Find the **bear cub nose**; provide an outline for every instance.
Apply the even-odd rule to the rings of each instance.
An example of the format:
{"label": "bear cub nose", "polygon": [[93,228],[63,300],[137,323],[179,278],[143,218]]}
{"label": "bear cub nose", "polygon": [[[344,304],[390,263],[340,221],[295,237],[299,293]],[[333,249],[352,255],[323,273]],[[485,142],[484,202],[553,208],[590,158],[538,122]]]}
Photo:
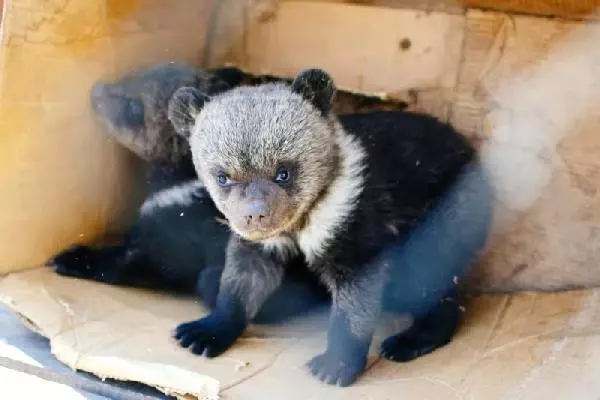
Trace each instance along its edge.
{"label": "bear cub nose", "polygon": [[248,205],[246,212],[245,220],[247,228],[254,230],[261,230],[268,229],[271,223],[271,219],[269,215],[269,211],[264,202],[253,202]]}

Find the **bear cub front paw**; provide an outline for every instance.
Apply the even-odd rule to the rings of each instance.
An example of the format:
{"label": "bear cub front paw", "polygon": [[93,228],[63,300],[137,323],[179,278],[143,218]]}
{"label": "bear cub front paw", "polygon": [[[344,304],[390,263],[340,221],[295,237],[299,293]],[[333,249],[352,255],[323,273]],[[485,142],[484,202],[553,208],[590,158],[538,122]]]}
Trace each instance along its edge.
{"label": "bear cub front paw", "polygon": [[94,252],[90,247],[78,245],[70,248],[60,253],[50,260],[49,264],[55,268],[56,273],[63,276],[82,278],[93,278],[96,274],[93,263]]}
{"label": "bear cub front paw", "polygon": [[243,332],[243,326],[232,321],[215,314],[211,314],[201,319],[181,324],[176,329],[174,336],[175,338],[183,348],[190,348],[192,353],[200,355],[204,353],[209,358],[218,356],[228,349]]}
{"label": "bear cub front paw", "polygon": [[345,357],[334,354],[334,352],[327,351],[309,361],[308,366],[314,376],[325,383],[332,385],[338,385],[344,387],[353,383],[363,371],[366,365],[367,358],[356,355],[353,357]]}

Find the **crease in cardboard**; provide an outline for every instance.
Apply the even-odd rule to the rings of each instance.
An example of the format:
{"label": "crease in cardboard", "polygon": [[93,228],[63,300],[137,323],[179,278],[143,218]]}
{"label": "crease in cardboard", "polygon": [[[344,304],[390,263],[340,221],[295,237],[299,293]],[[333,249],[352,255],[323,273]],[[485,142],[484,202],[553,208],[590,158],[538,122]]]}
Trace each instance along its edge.
{"label": "crease in cardboard", "polygon": [[[593,346],[600,337],[599,329],[589,329],[599,324],[596,309],[600,293],[520,294],[476,299],[467,312],[467,319],[458,336],[452,344],[408,365],[393,363],[370,354],[368,367],[362,380],[354,386],[341,391],[320,385],[301,366],[325,344],[321,332],[310,337],[301,329],[290,329],[294,336],[281,341],[249,336],[216,362],[198,362],[198,358],[178,348],[164,335],[162,315],[144,316],[143,326],[157,328],[138,340],[136,336],[136,324],[110,327],[105,324],[93,329],[95,335],[85,338],[94,342],[94,350],[80,351],[65,332],[51,339],[52,352],[60,360],[73,368],[90,372],[100,377],[141,382],[182,398],[188,394],[200,398],[212,399],[220,393],[227,398],[260,398],[266,400],[282,398],[283,394],[289,399],[322,398],[337,399],[341,396],[385,398],[384,393],[406,392],[407,398],[424,398],[420,394],[446,400],[477,398],[500,399],[528,377],[533,367],[545,362],[549,371],[553,367],[552,356],[564,363],[576,363],[577,355],[570,350],[572,345]],[[136,307],[144,305],[138,301],[139,291],[118,290],[106,285],[89,282],[73,285],[69,279],[56,276],[49,268],[22,273],[16,273],[0,280],[0,299],[35,322],[40,330],[57,325],[56,321],[69,316],[64,308],[53,308],[53,315],[44,308],[45,296],[38,299],[29,297],[44,287],[59,297],[64,293],[82,297],[79,303],[71,307],[78,315],[88,309],[90,317],[99,306],[97,298],[117,294],[127,314],[106,323],[118,324],[121,320],[138,318]],[[193,300],[183,302],[167,300],[162,312],[174,319],[167,326],[179,320],[178,311],[185,303],[192,311],[196,306]],[[506,360],[512,360],[509,368],[517,370],[512,379],[495,381],[493,377],[508,364]],[[106,344],[115,340],[107,333],[116,329],[131,337],[114,347]],[[529,398],[541,388],[533,384],[523,389],[523,398]],[[519,367],[520,353],[536,357],[527,361],[532,368]],[[489,397],[483,395],[482,390],[491,385],[497,395]],[[533,382],[548,378],[543,368]],[[156,302],[163,298],[149,295],[148,302]],[[84,336],[86,331],[84,325],[74,327]],[[489,375],[479,376],[479,370],[488,370]],[[148,354],[146,346],[153,346],[153,351]],[[310,327],[313,321],[308,319],[304,322]],[[94,296],[87,295],[92,287]],[[288,392],[293,382],[294,392]]]}
{"label": "crease in cardboard", "polygon": [[[274,364],[279,356],[285,351],[292,347],[299,341],[295,341],[295,342],[291,344],[287,347],[282,347],[277,353],[273,355],[270,361],[266,363],[263,367],[255,371],[251,374],[247,376],[241,378],[237,381],[235,381],[227,385],[222,388],[223,391],[234,387],[240,385],[240,384],[253,378],[260,374],[262,374],[269,370]],[[247,364],[245,363],[241,363],[244,368]]]}
{"label": "crease in cardboard", "polygon": [[[511,394],[508,398],[519,400],[525,396],[525,390],[541,375],[543,371],[551,367],[551,365],[557,361],[566,349],[568,344],[572,340],[567,333],[564,337],[552,344],[550,352],[535,366],[531,370],[531,371],[516,387],[515,393]],[[600,298],[595,291],[588,294],[582,302],[580,308],[569,320],[565,325],[564,330],[568,333],[572,330],[586,327],[594,318],[597,312],[598,301]]]}
{"label": "crease in cardboard", "polygon": [[[515,28],[514,25],[514,20],[507,16],[502,16],[502,22],[494,34],[492,42],[485,54],[484,60],[477,78],[477,82],[486,82],[487,77],[490,73],[503,57],[510,38],[513,37]],[[479,85],[475,88],[481,90],[483,86]],[[484,95],[479,97],[484,101]]]}
{"label": "crease in cardboard", "polygon": [[[219,387],[219,381],[207,375],[194,372],[166,363],[145,362],[140,360],[135,360],[120,356],[113,357],[89,355],[96,348],[106,349],[110,347],[110,342],[104,342],[93,344],[87,348],[81,350],[77,337],[80,330],[91,323],[105,320],[81,321],[77,324],[71,323],[68,329],[62,330],[53,335],[49,335],[35,320],[19,309],[19,302],[10,296],[0,296],[0,301],[6,305],[32,330],[49,339],[51,353],[60,361],[74,370],[80,370],[89,371],[103,379],[111,378],[141,382],[158,389],[167,394],[179,396],[193,395],[202,400],[209,400],[218,399]],[[46,294],[45,298],[54,300],[65,313],[59,318],[72,318],[75,314],[72,308],[42,285],[37,287],[39,291]],[[111,341],[118,344],[123,338],[116,338]],[[65,337],[73,334],[74,342]],[[177,383],[173,388],[173,382]]]}
{"label": "crease in cardboard", "polygon": [[454,386],[448,382],[443,380],[427,376],[423,376],[419,378],[422,379],[426,381],[431,383],[440,385],[450,390],[453,395],[454,395],[456,399],[461,400],[465,400],[466,398],[464,394],[458,389]]}

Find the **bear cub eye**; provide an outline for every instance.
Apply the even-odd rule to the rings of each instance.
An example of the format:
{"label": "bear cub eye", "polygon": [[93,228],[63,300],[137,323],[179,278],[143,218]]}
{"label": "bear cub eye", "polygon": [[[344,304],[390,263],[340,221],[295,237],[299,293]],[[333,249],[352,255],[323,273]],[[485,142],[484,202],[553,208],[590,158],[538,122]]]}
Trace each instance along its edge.
{"label": "bear cub eye", "polygon": [[283,167],[282,167],[277,170],[275,181],[276,183],[281,185],[285,185],[289,183],[291,179],[291,173],[287,168]]}
{"label": "bear cub eye", "polygon": [[226,174],[222,172],[218,174],[217,175],[217,183],[222,186],[224,186],[228,184],[230,180],[227,174]]}

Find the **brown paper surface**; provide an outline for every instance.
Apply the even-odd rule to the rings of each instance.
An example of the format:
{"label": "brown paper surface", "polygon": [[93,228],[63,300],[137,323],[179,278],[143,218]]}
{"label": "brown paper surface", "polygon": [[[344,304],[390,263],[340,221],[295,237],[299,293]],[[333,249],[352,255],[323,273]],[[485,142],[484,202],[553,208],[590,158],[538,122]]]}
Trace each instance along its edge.
{"label": "brown paper surface", "polygon": [[[516,219],[481,264],[473,282],[483,290],[548,289],[599,285],[600,277],[595,268],[600,258],[595,239],[600,223],[596,185],[599,109],[591,107],[600,92],[596,70],[598,51],[568,44],[579,30],[597,32],[595,25],[530,17],[470,11],[466,16],[413,10],[308,1],[277,2],[273,1],[241,2],[224,14],[213,13],[210,2],[183,0],[163,11],[160,2],[146,0],[127,3],[95,0],[84,5],[71,0],[64,11],[45,1],[36,6],[14,0],[7,2],[3,28],[3,77],[0,95],[0,125],[3,141],[0,173],[5,195],[0,198],[1,270],[15,270],[41,264],[54,253],[75,242],[95,240],[111,228],[122,228],[133,204],[140,200],[134,161],[124,151],[102,134],[90,115],[87,98],[91,84],[98,79],[120,75],[135,68],[172,60],[198,63],[205,57],[208,63],[231,61],[252,72],[290,76],[306,66],[317,65],[329,70],[340,87],[359,92],[376,93],[407,101],[413,109],[432,113],[450,121],[471,137],[489,140],[497,126],[508,129],[520,109],[534,108],[522,115],[528,121],[517,120],[522,136],[494,149],[493,156],[506,155],[497,169],[522,180],[500,194],[519,203],[511,218]],[[531,143],[537,147],[534,155],[544,166],[528,164],[521,167],[518,161]],[[578,104],[587,99],[588,105],[570,113],[561,112],[560,105]],[[241,49],[235,28],[240,22],[243,29]],[[361,35],[360,27],[369,27],[370,35]],[[192,36],[185,28],[193,26],[198,33]],[[592,90],[582,101],[581,89]],[[561,60],[579,60],[574,65]],[[328,21],[336,20],[334,30]]]}
{"label": "brown paper surface", "polygon": [[389,318],[380,326],[371,351],[368,370],[353,386],[346,388],[329,387],[312,378],[304,367],[304,363],[324,349],[326,320],[324,315],[297,320],[280,327],[253,327],[229,350],[220,357],[210,360],[196,356],[181,348],[169,337],[176,324],[203,316],[203,307],[190,299],[179,299],[158,294],[60,277],[48,269],[43,268],[9,275],[0,281],[0,301],[8,305],[35,329],[50,339],[53,354],[71,367],[86,370],[100,376],[144,382],[166,392],[180,395],[191,394],[198,398],[211,399],[220,391],[222,398],[241,399],[396,399],[466,399],[596,399],[600,394],[600,384],[595,373],[600,357],[600,291],[596,290],[550,294],[523,293],[509,296],[481,297],[467,306],[465,322],[452,344],[406,365],[377,358],[377,346],[387,335],[398,331],[406,324]]}

